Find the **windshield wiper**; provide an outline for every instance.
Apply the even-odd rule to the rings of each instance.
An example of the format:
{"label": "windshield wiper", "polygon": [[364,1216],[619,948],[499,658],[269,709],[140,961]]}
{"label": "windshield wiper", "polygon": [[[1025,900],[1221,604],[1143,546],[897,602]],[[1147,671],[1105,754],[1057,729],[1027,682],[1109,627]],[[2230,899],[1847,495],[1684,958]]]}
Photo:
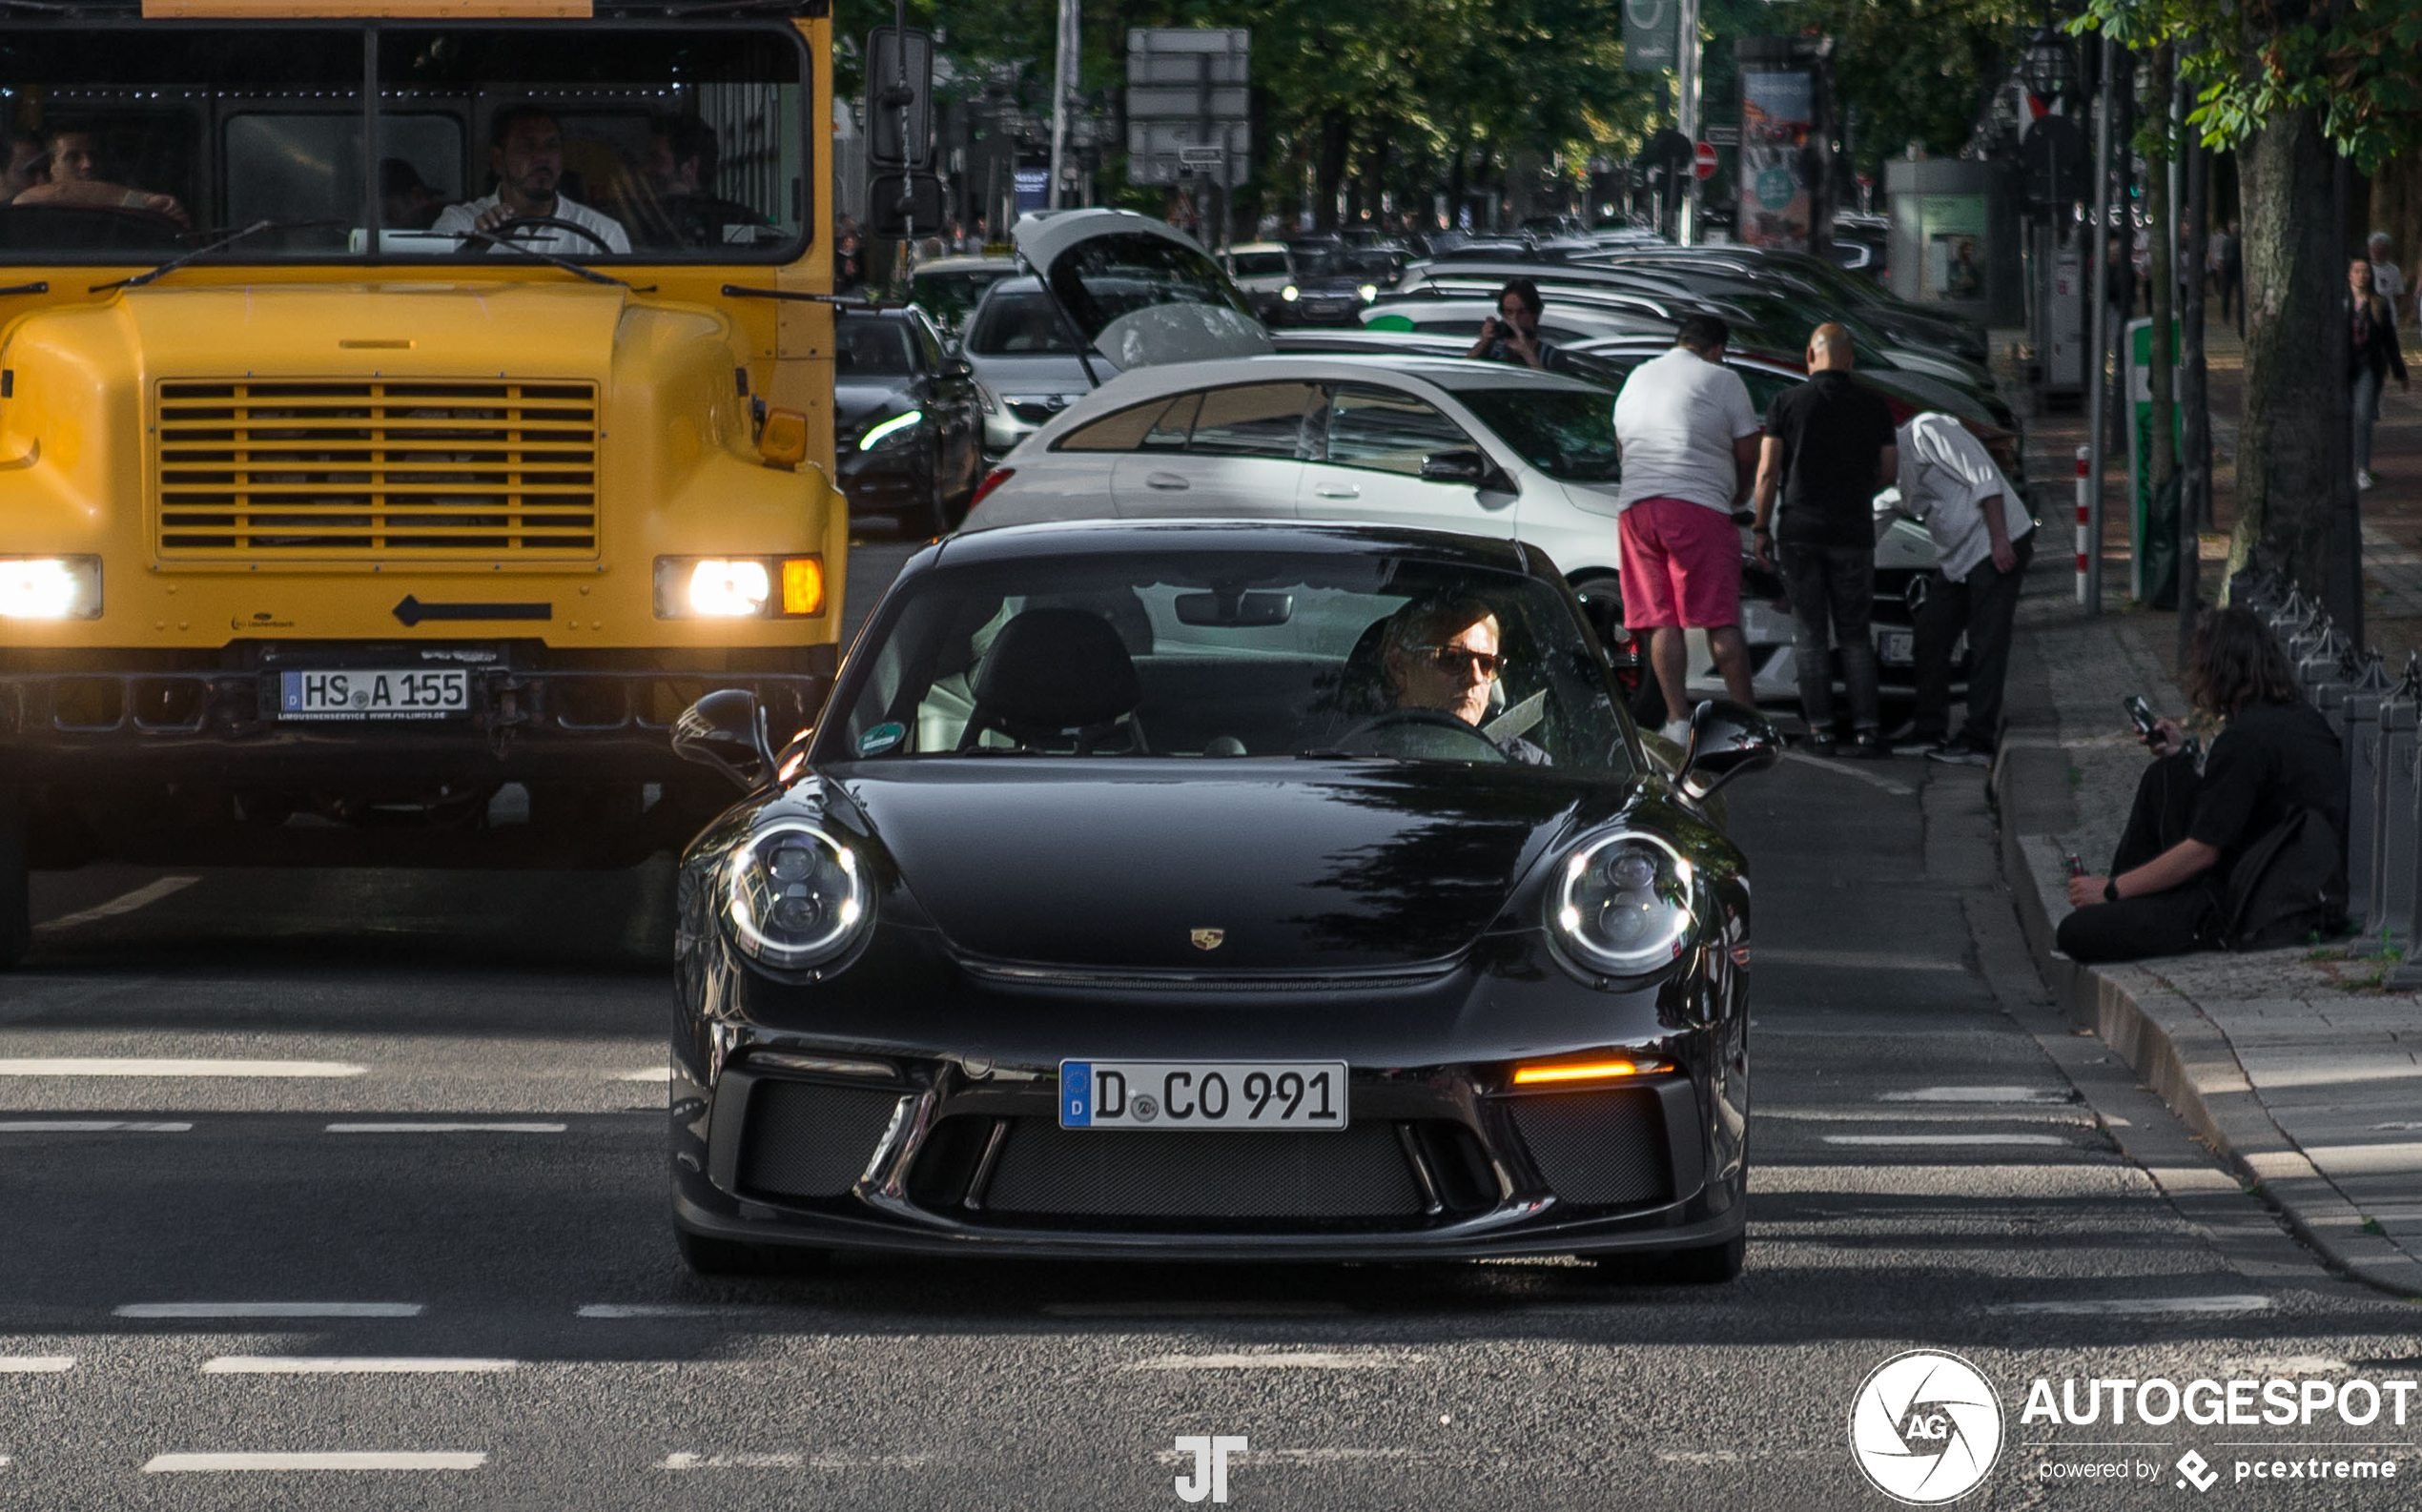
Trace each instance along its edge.
{"label": "windshield wiper", "polygon": [[90,287],[88,293],[96,294],[122,288],[143,287],[203,256],[265,231],[279,230],[322,229],[345,225],[344,220],[323,219],[278,221],[263,219],[220,235],[215,239],[194,248],[142,274]]}
{"label": "windshield wiper", "polygon": [[488,243],[493,247],[501,247],[529,255],[574,274],[591,282],[632,289],[626,280],[601,273],[571,260],[523,242],[498,236],[474,229],[441,233]]}

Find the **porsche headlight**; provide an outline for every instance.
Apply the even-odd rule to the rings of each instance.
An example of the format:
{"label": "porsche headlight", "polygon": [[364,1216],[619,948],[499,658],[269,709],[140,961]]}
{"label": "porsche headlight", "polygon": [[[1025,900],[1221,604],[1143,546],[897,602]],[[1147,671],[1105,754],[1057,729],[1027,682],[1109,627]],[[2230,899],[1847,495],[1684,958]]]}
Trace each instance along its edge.
{"label": "porsche headlight", "polygon": [[1611,977],[1639,977],[1662,971],[1689,950],[1697,926],[1695,869],[1689,859],[1663,838],[1636,832],[1622,832],[1587,842],[1568,855],[1550,891],[1550,928],[1554,938],[1578,965]]}
{"label": "porsche headlight", "polygon": [[750,958],[776,970],[807,970],[829,963],[848,950],[872,920],[872,898],[856,853],[806,819],[777,819],[756,829],[727,862],[726,914],[736,944]]}

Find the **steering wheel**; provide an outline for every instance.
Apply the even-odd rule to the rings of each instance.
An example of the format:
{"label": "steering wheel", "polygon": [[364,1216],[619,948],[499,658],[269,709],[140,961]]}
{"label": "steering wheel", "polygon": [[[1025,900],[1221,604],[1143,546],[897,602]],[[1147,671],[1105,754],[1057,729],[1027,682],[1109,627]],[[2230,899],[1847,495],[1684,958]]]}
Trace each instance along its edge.
{"label": "steering wheel", "polygon": [[516,216],[482,231],[481,235],[510,244],[513,240],[513,233],[520,228],[548,228],[569,232],[585,238],[596,246],[600,254],[609,255],[617,255],[615,249],[593,230],[572,221],[551,216]]}
{"label": "steering wheel", "polygon": [[[1432,759],[1508,763],[1509,755],[1478,728],[1445,711],[1417,707],[1399,707],[1366,719],[1342,734],[1336,747],[1351,755],[1370,754]],[[1466,751],[1453,748],[1457,743],[1449,737],[1456,737],[1476,749]]]}

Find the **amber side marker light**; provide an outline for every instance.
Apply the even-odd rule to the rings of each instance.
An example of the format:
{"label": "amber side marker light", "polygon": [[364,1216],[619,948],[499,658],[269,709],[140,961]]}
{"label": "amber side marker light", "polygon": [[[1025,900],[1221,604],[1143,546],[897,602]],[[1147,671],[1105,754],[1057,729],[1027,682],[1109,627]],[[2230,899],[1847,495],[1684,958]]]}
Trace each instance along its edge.
{"label": "amber side marker light", "polygon": [[816,557],[784,559],[781,564],[782,614],[790,616],[813,616],[823,612],[825,597],[824,577],[820,560]]}
{"label": "amber side marker light", "polygon": [[793,468],[806,461],[809,433],[807,417],[799,412],[776,408],[767,412],[759,433],[758,449],[762,460],[770,465]]}
{"label": "amber side marker light", "polygon": [[1511,1080],[1515,1086],[1550,1085],[1617,1079],[1662,1073],[1673,1070],[1672,1062],[1652,1058],[1637,1059],[1613,1059],[1578,1063],[1571,1062],[1518,1066]]}

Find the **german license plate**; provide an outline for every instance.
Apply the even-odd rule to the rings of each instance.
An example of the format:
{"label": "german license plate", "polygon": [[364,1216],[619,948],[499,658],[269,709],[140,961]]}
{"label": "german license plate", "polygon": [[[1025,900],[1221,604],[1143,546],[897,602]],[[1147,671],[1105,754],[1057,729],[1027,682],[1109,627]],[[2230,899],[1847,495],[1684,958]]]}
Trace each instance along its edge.
{"label": "german license plate", "polygon": [[1898,630],[1880,630],[1877,632],[1878,657],[1884,663],[1894,664],[1911,664],[1914,661],[1914,632]]}
{"label": "german license plate", "polygon": [[1344,1063],[1191,1062],[1181,1063],[1070,1061],[1060,1063],[1060,1125],[1067,1129],[1249,1131],[1314,1132],[1343,1130],[1347,1124],[1346,1070]]}
{"label": "german license plate", "polygon": [[395,720],[434,719],[469,710],[468,671],[456,669],[343,668],[281,671],[278,712],[284,720]]}

